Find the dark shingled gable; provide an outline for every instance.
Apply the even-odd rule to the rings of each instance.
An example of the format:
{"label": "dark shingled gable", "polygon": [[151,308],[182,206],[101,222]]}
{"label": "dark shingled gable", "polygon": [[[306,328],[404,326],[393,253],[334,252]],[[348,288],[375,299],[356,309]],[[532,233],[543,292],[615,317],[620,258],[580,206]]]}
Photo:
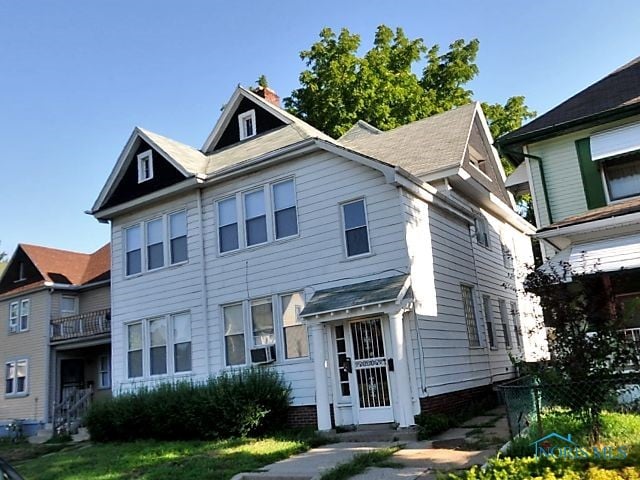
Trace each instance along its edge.
{"label": "dark shingled gable", "polygon": [[400,293],[407,279],[407,275],[400,275],[354,284],[348,285],[317,291],[306,305],[300,316],[307,316],[321,313],[383,302],[394,301]]}
{"label": "dark shingled gable", "polygon": [[621,110],[640,110],[640,58],[639,56],[597,82],[578,93],[551,110],[520,128],[503,136],[498,140],[498,144],[505,145],[516,143],[527,138],[534,138],[538,135],[543,136],[549,131],[559,130],[589,121],[592,117]]}

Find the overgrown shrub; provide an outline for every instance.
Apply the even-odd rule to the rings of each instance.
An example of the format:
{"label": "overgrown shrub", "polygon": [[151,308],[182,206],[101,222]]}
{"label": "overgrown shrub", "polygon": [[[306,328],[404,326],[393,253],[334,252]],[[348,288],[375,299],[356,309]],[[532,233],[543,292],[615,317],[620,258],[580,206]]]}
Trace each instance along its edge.
{"label": "overgrown shrub", "polygon": [[94,403],[88,413],[85,420],[93,441],[130,441],[138,439],[176,440],[197,439],[211,439],[263,434],[275,431],[286,423],[287,413],[291,398],[291,390],[278,373],[268,369],[248,369],[218,376],[203,383],[180,382],[173,384],[164,384],[152,389],[143,388],[133,392],[120,395],[111,399]]}
{"label": "overgrown shrub", "polygon": [[435,414],[425,413],[421,413],[414,418],[418,427],[418,436],[419,440],[423,440],[431,438],[433,436],[443,432],[453,426],[451,418],[445,414],[433,413]]}

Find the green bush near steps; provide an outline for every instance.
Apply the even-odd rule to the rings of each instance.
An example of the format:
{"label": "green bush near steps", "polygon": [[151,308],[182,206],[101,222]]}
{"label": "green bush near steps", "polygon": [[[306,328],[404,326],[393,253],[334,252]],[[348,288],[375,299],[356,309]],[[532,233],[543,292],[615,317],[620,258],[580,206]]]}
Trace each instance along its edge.
{"label": "green bush near steps", "polygon": [[132,441],[140,439],[171,440],[218,439],[267,434],[281,429],[286,424],[288,408],[291,402],[291,389],[277,372],[269,369],[255,368],[224,374],[202,383],[183,382],[163,384],[153,389],[144,388],[93,404],[84,420],[93,440],[98,442],[119,441]]}

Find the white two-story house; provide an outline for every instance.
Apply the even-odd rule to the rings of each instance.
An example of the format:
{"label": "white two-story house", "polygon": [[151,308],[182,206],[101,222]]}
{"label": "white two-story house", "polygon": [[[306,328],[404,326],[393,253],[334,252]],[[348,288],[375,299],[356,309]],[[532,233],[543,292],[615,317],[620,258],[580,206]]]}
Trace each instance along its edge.
{"label": "white two-story house", "polygon": [[224,371],[260,364],[278,370],[292,386],[291,424],[314,424],[322,430],[341,425],[394,422],[408,427],[420,411],[454,410],[469,400],[491,394],[492,384],[511,378],[514,373],[508,354],[535,359],[543,347],[543,340],[526,334],[539,315],[535,305],[518,293],[519,270],[533,259],[528,236],[535,230],[514,212],[512,196],[504,188],[504,172],[492,146],[485,118],[476,103],[384,133],[360,121],[342,139],[334,140],[281,109],[276,96],[269,88],[255,92],[239,87],[228,101],[213,131],[199,150],[142,129],[133,132],[90,213],[112,225],[112,368],[114,393],[176,380],[203,380]]}

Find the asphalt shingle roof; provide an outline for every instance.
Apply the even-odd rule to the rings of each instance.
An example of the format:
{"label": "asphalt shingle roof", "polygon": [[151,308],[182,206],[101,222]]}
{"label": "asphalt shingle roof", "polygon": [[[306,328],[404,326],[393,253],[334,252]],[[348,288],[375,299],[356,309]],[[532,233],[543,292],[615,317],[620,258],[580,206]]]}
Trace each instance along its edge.
{"label": "asphalt shingle roof", "polygon": [[536,132],[541,132],[554,128],[561,128],[564,124],[586,120],[596,115],[635,105],[640,106],[640,57],[637,57],[600,80],[586,88],[541,116],[531,121],[522,127],[501,137],[497,142],[504,144],[512,143],[524,136],[535,136]]}

